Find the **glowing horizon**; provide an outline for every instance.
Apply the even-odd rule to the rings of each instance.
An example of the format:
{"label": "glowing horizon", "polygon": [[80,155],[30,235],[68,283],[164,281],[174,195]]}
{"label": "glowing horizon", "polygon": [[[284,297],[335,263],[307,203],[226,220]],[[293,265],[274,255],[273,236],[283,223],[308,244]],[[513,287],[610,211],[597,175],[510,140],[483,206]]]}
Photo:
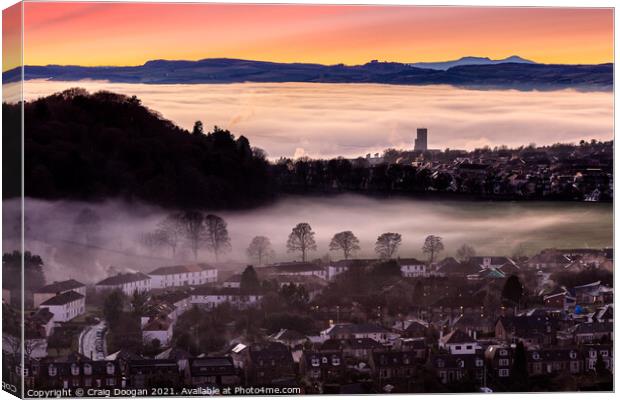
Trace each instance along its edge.
{"label": "glowing horizon", "polygon": [[24,64],[31,65],[133,66],[153,59],[196,60],[207,58],[234,58],[267,61],[359,65],[374,59],[399,62],[433,62],[457,59],[466,56],[478,56],[499,59],[515,55],[541,63],[594,64],[613,62],[613,10],[609,8],[538,8],[384,6],[275,5],[126,3],[34,3],[24,3]]}

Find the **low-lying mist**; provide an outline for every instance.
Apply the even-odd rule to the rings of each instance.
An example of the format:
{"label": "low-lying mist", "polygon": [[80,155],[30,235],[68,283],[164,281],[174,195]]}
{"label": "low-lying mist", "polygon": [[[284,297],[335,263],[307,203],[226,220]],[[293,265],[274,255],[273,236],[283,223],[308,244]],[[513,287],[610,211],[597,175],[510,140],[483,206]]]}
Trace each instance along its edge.
{"label": "low-lying mist", "polygon": [[[479,255],[511,255],[518,251],[529,254],[547,247],[603,247],[612,245],[612,204],[537,202],[432,201],[398,197],[390,198],[376,198],[354,195],[340,195],[331,197],[287,197],[269,206],[240,212],[214,212],[227,222],[232,248],[215,263],[213,255],[204,249],[199,253],[199,260],[227,269],[240,268],[251,262],[246,254],[247,247],[254,236],[267,236],[275,249],[275,261],[291,261],[299,258],[299,254],[287,253],[286,242],[291,229],[299,222],[308,222],[316,233],[317,251],[310,253],[310,259],[328,256],[335,260],[342,258],[340,252],[329,252],[329,240],[337,232],[351,230],[359,238],[361,249],[355,257],[374,257],[374,244],[378,235],[385,232],[399,232],[403,239],[398,256],[424,258],[421,249],[425,237],[430,234],[442,236],[446,250],[440,256],[454,255],[458,247],[465,243],[472,245]],[[144,245],[140,238],[145,233],[153,231],[170,212],[157,207],[114,200],[92,203],[26,199],[26,249],[43,257],[47,281],[74,278],[91,284],[116,271],[136,270],[148,272],[160,266],[193,261],[193,255],[188,246],[181,246],[174,259],[168,247],[155,248]],[[13,236],[18,230],[18,200],[4,201],[3,252],[18,248]],[[85,209],[99,216],[98,230],[88,233],[75,221]]]}
{"label": "low-lying mist", "polygon": [[593,139],[608,140],[613,138],[613,92],[581,92],[569,89],[545,92],[508,90],[467,90],[444,85],[419,86],[367,84],[269,83],[160,85],[115,83],[91,81],[67,82],[38,80],[24,82],[24,96],[28,101],[73,87],[82,87],[91,92],[105,90],[137,97],[147,106],[182,127],[190,130],[196,120],[201,120],[209,128],[216,125],[248,138],[252,144],[265,150],[271,158],[309,155],[313,157],[358,157],[370,152],[380,152],[389,147],[411,149],[417,127],[429,128],[429,148],[473,149],[487,145],[516,147],[533,143],[540,145]]}

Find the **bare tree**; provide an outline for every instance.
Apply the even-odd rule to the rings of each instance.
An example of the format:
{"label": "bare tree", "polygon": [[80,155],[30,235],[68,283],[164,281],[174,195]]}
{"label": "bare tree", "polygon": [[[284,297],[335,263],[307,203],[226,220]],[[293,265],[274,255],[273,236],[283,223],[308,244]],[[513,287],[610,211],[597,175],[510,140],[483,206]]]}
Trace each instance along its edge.
{"label": "bare tree", "polygon": [[160,247],[166,243],[166,239],[164,233],[158,230],[155,231],[144,233],[139,236],[137,241],[150,252],[154,252],[160,248]]}
{"label": "bare tree", "polygon": [[226,222],[219,216],[210,214],[206,216],[204,221],[206,228],[206,246],[214,253],[216,261],[219,261],[219,255],[223,252],[230,251],[231,247],[229,234],[228,234]]}
{"label": "bare tree", "polygon": [[317,247],[314,238],[315,233],[312,230],[311,226],[307,223],[299,223],[292,229],[287,242],[287,251],[290,252],[301,251],[302,255],[302,261],[306,262],[307,251],[316,251]]}
{"label": "bare tree", "polygon": [[255,236],[247,249],[248,256],[256,260],[258,265],[263,265],[268,259],[273,257],[274,253],[270,240],[264,236]]}
{"label": "bare tree", "polygon": [[396,252],[402,241],[402,236],[398,233],[387,232],[380,235],[377,239],[375,246],[375,252],[383,259],[391,259]]}
{"label": "bare tree", "polygon": [[330,250],[334,251],[341,250],[343,251],[344,258],[347,259],[352,255],[352,253],[360,249],[359,242],[358,238],[350,231],[343,231],[335,234],[330,243]]}
{"label": "bare tree", "polygon": [[429,263],[433,263],[435,260],[435,258],[442,250],[443,252],[444,248],[441,237],[432,235],[426,237],[422,250],[423,250],[424,254],[429,254]]}
{"label": "bare tree", "polygon": [[156,232],[159,232],[160,238],[162,238],[164,243],[171,248],[173,259],[176,255],[176,249],[180,244],[183,238],[183,225],[182,221],[181,214],[175,213],[170,215],[158,224],[158,228]]}
{"label": "bare tree", "polygon": [[464,244],[457,250],[456,255],[457,260],[461,262],[465,262],[470,261],[468,260],[473,257],[477,254],[476,253],[475,249],[471,246],[467,244]]}
{"label": "bare tree", "polygon": [[198,251],[205,238],[206,232],[205,217],[202,212],[193,210],[183,212],[180,216],[180,221],[182,228],[183,235],[188,241],[194,255],[194,259],[197,260]]}

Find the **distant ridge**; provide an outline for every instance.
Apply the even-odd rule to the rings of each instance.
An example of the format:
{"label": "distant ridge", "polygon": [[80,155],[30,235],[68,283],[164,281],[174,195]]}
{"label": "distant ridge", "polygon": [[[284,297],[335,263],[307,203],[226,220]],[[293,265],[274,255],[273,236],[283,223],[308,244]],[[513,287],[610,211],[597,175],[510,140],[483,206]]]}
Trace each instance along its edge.
{"label": "distant ridge", "polygon": [[506,63],[519,63],[536,64],[534,61],[528,60],[516,55],[514,55],[503,59],[493,60],[487,57],[480,57],[468,56],[455,60],[439,62],[420,62],[407,64],[413,67],[441,70],[448,70],[448,69],[456,66],[471,65],[492,65]]}
{"label": "distant ridge", "polygon": [[[469,88],[508,88],[522,90],[551,90],[559,88],[578,88],[582,90],[611,90],[613,86],[613,64],[587,65],[558,65],[533,63],[515,56],[502,60],[488,60],[487,64],[458,65],[445,69],[421,68],[402,63],[373,61],[362,65],[327,65],[304,63],[283,63],[223,58],[204,59],[196,61],[174,60],[151,60],[140,66],[105,67],[61,66],[56,65],[40,66],[25,66],[25,79],[47,79],[59,81],[102,80],[118,83],[172,84],[194,84],[258,82],[367,83],[414,85],[446,84]],[[19,81],[21,71],[17,68],[3,73],[3,83]],[[468,59],[457,60],[461,62],[472,62]]]}

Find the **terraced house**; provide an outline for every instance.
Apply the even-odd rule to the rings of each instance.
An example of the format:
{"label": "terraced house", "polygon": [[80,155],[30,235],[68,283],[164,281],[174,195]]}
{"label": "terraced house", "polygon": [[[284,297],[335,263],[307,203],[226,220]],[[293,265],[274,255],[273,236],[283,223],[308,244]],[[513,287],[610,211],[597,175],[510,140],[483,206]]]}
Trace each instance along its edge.
{"label": "terraced house", "polygon": [[148,274],[151,279],[151,288],[155,289],[162,288],[196,285],[201,285],[216,282],[218,278],[218,270],[206,264],[193,264],[187,265],[167,266],[158,268],[152,271]]}

